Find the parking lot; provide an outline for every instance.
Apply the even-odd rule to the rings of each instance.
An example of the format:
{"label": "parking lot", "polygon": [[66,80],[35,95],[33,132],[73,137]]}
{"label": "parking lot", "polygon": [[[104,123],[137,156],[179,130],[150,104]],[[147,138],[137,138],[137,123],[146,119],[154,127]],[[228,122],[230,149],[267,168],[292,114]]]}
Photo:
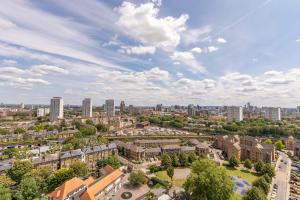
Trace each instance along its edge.
{"label": "parking lot", "polygon": [[289,200],[296,200],[300,199],[300,162],[298,161],[292,161],[291,167],[290,182],[289,180],[290,188],[290,193]]}

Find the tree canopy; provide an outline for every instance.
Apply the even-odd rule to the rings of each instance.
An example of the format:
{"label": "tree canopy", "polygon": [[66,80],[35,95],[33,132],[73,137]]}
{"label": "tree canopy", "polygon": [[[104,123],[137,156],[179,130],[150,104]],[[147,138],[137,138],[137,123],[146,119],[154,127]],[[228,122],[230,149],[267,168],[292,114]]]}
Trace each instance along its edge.
{"label": "tree canopy", "polygon": [[218,167],[214,162],[207,159],[203,159],[201,160],[196,160],[192,165],[192,169],[191,173],[184,184],[184,188],[187,194],[191,200],[208,200],[212,199],[217,200],[226,200],[230,199],[230,198],[233,193],[233,189],[234,185],[232,181],[226,173],[226,170],[222,167]]}
{"label": "tree canopy", "polygon": [[136,171],[131,172],[128,179],[130,183],[131,184],[135,186],[137,186],[145,183],[147,179],[146,178],[144,172],[143,172],[140,170]]}
{"label": "tree canopy", "polygon": [[267,198],[263,191],[260,189],[256,187],[252,187],[252,188],[248,190],[246,194],[243,198],[243,200],[267,200]]}
{"label": "tree canopy", "polygon": [[12,180],[17,181],[15,182],[19,183],[24,175],[29,172],[33,169],[33,166],[31,162],[29,161],[20,161],[18,160],[14,162],[12,167],[13,168],[9,169],[8,174]]}

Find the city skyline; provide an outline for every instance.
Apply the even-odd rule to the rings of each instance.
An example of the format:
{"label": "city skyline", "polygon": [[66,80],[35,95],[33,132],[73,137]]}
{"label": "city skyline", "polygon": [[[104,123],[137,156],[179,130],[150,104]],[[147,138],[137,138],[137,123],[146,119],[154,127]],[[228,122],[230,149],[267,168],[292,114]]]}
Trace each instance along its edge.
{"label": "city skyline", "polygon": [[300,48],[300,28],[294,25],[298,23],[300,2],[294,1],[285,2],[273,0],[244,2],[230,0],[225,2],[213,1],[206,2],[194,0],[189,3],[159,0],[145,1],[99,1],[93,0],[86,2],[76,0],[76,2],[64,1],[8,1],[2,2],[0,9],[0,101],[5,103],[48,104],[52,96],[60,96],[65,100],[64,104],[73,104],[80,105],[85,96],[92,98],[95,105],[99,105],[107,99],[124,100],[127,105],[154,105],[162,103],[164,105],[243,105],[247,102],[260,106],[296,107],[299,103],[300,93],[300,59],[298,55]]}

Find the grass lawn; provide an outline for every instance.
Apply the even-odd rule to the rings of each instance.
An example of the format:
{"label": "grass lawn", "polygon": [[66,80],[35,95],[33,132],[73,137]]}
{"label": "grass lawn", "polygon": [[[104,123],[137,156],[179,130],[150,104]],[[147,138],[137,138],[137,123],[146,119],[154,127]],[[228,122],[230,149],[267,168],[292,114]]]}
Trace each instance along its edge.
{"label": "grass lawn", "polygon": [[231,200],[242,200],[242,198],[239,194],[235,193],[234,194],[230,199]]}
{"label": "grass lawn", "polygon": [[[164,171],[160,171],[155,173],[155,174],[159,179],[164,180],[171,182],[171,180],[168,176],[165,170]],[[182,186],[186,179],[174,179],[173,177],[173,184],[177,186],[178,187],[182,187]]]}
{"label": "grass lawn", "polygon": [[234,176],[242,178],[249,181],[251,183],[253,183],[259,176],[256,174],[255,173],[244,170],[236,169],[231,168],[227,166],[224,166],[224,167],[226,170],[228,175],[230,176]]}

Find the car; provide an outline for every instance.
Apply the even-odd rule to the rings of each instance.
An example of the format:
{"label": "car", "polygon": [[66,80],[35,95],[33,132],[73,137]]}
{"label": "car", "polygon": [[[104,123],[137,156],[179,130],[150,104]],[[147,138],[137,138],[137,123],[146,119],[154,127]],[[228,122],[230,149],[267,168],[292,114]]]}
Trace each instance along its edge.
{"label": "car", "polygon": [[287,164],[287,162],[284,162],[284,164]]}
{"label": "car", "polygon": [[274,184],[274,188],[276,188],[277,190],[278,186],[277,184],[276,184]]}
{"label": "car", "polygon": [[283,159],[281,159],[281,162],[283,162]]}

